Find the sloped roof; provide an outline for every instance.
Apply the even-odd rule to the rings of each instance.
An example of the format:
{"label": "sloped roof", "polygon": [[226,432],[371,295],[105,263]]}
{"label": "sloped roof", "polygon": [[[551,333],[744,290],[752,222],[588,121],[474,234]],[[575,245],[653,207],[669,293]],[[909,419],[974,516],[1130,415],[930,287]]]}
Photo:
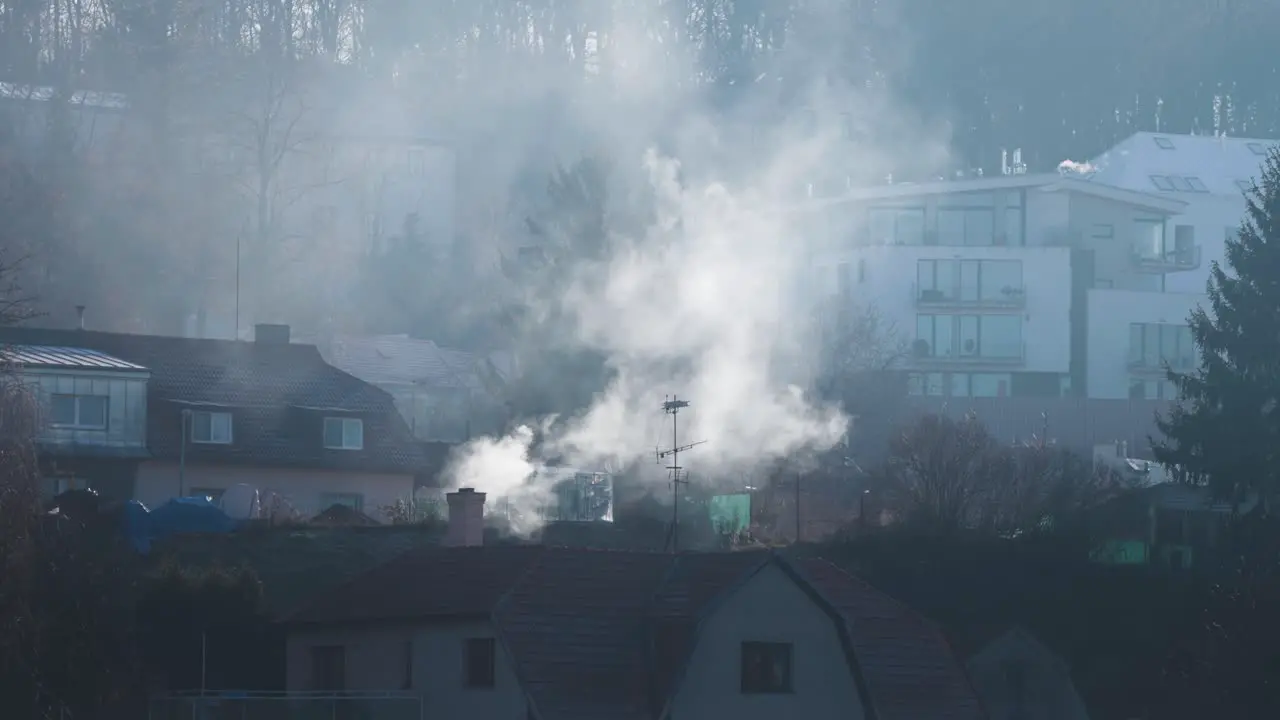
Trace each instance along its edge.
{"label": "sloped roof", "polygon": [[0,348],[0,361],[10,362],[28,368],[52,368],[134,372],[145,372],[146,368],[97,351],[83,348],[36,345],[7,345]]}
{"label": "sloped roof", "polygon": [[904,183],[858,188],[836,197],[803,203],[792,210],[798,211],[811,210],[851,203],[894,200],[972,192],[983,192],[1017,188],[1047,192],[1074,192],[1106,199],[1165,214],[1175,214],[1182,211],[1186,204],[1184,200],[1156,192],[1155,187],[1138,189],[1100,182],[1095,183],[1076,174],[1044,173],[1036,174],[1000,176],[920,183]]}
{"label": "sloped roof", "polygon": [[[1186,199],[1198,194],[1238,197],[1243,193],[1243,184],[1258,176],[1268,148],[1280,144],[1280,140],[1206,136],[1179,135],[1138,132],[1099,155],[1090,162],[1095,170],[1087,176],[1092,182]],[[1154,178],[1169,178],[1168,182]]]}
{"label": "sloped roof", "polygon": [[[176,458],[181,450],[181,409],[224,410],[233,414],[233,443],[226,445],[187,443],[188,460],[282,465],[315,468],[412,472],[422,464],[422,453],[387,393],[326,363],[313,345],[117,334],[93,331],[0,327],[0,343],[81,348],[99,352],[149,369],[147,446],[155,457]],[[322,447],[321,417],[328,412],[359,416],[365,423],[363,450],[332,450]]]}
{"label": "sloped roof", "polygon": [[441,348],[432,341],[412,338],[406,335],[383,335],[369,337],[341,336],[319,344],[322,355],[333,365],[367,382],[377,385],[420,385],[437,388],[480,389],[481,385],[476,368],[479,359],[474,355],[464,351]]}
{"label": "sloped roof", "polygon": [[490,616],[537,716],[545,720],[641,720],[661,716],[695,645],[699,622],[724,598],[766,564],[776,561],[835,618],[866,686],[875,720],[939,719],[976,720],[982,716],[962,669],[936,627],[858,579],[823,561],[802,561],[795,565],[771,552],[669,554],[523,546],[425,549],[409,553],[330,592],[289,619],[299,625],[442,619],[470,616]]}

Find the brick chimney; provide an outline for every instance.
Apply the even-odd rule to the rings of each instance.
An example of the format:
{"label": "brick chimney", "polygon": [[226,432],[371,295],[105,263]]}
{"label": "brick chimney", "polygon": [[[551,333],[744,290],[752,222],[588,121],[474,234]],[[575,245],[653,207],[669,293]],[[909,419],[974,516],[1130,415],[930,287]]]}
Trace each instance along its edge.
{"label": "brick chimney", "polygon": [[483,513],[486,494],[477,492],[472,488],[462,488],[446,495],[449,513],[448,524],[444,545],[450,547],[479,546],[483,544],[483,532],[484,528]]}

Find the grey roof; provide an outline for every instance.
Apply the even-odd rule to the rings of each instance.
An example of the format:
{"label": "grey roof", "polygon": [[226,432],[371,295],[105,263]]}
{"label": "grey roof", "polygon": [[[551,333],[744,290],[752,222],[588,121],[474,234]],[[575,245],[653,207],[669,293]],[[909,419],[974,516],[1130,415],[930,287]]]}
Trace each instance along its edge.
{"label": "grey roof", "polygon": [[1243,184],[1258,176],[1268,148],[1280,144],[1280,140],[1210,136],[1177,135],[1142,132],[1136,133],[1092,160],[1093,172],[1088,175],[1090,180],[1115,187],[1158,193],[1168,197],[1190,197],[1197,193],[1221,196],[1238,197],[1243,193]]}
{"label": "grey roof", "polygon": [[478,357],[465,351],[442,348],[429,340],[411,338],[406,335],[383,335],[366,337],[342,336],[317,344],[327,362],[373,385],[419,385],[430,388],[483,389],[477,370]]}
{"label": "grey roof", "polygon": [[145,372],[146,368],[141,365],[126,361],[100,351],[79,347],[40,345],[7,345],[0,348],[0,359],[30,368],[53,368],[95,370],[112,370],[138,372]]}

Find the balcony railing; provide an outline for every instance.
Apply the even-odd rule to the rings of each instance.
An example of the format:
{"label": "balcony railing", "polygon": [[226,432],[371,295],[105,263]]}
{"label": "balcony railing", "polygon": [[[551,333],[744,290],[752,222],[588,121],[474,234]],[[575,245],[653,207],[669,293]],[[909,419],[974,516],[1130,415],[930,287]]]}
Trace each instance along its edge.
{"label": "balcony railing", "polygon": [[1134,247],[1131,255],[1134,267],[1137,271],[1159,274],[1178,272],[1191,271],[1200,267],[1202,260],[1201,246],[1193,245],[1188,247],[1160,252],[1148,248]]}
{"label": "balcony railing", "polygon": [[422,696],[405,692],[240,692],[225,691],[208,693],[176,693],[152,697],[149,705],[148,720],[295,720],[424,720]]}
{"label": "balcony railing", "polygon": [[985,293],[975,288],[965,287],[946,290],[935,288],[924,288],[916,284],[912,285],[912,296],[917,308],[996,309],[1020,309],[1025,307],[1026,297],[1025,288],[1020,285],[1007,285],[994,292],[989,290]]}
{"label": "balcony railing", "polygon": [[935,351],[917,340],[914,346],[911,360],[913,365],[918,367],[993,366],[1016,366],[1025,363],[1026,355],[1026,342],[988,344],[969,353],[960,348],[940,348]]}
{"label": "balcony railing", "polygon": [[1187,372],[1193,370],[1196,366],[1196,359],[1192,356],[1182,356],[1171,358],[1161,358],[1151,359],[1138,354],[1131,353],[1126,364],[1131,373],[1162,375],[1166,372],[1166,362],[1169,369],[1179,372]]}

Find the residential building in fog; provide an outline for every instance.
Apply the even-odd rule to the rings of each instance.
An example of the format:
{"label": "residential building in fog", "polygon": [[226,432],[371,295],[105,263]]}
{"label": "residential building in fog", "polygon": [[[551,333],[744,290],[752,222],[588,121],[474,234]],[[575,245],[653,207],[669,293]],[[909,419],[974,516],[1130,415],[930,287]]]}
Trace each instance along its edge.
{"label": "residential building in fog", "polygon": [[1197,269],[1168,276],[1166,289],[1175,292],[1204,293],[1212,261],[1224,259],[1224,239],[1236,233],[1245,214],[1245,193],[1259,173],[1269,147],[1280,142],[1273,140],[1211,136],[1176,135],[1142,132],[1133,135],[1090,161],[1085,177],[1097,183],[1174,198],[1186,203],[1178,222],[1193,227],[1204,260]]}
{"label": "residential building in fog", "polygon": [[811,203],[821,224],[810,235],[820,240],[810,248],[812,287],[840,303],[873,303],[908,341],[909,393],[928,396],[1159,398],[1169,394],[1161,373],[1164,361],[1181,366],[1194,357],[1185,319],[1199,296],[1167,292],[1169,277],[1199,269],[1203,260],[1195,226],[1182,221],[1184,200],[1166,195],[1114,187],[1063,174],[1005,176],[923,184],[899,184],[853,191],[840,198]]}

